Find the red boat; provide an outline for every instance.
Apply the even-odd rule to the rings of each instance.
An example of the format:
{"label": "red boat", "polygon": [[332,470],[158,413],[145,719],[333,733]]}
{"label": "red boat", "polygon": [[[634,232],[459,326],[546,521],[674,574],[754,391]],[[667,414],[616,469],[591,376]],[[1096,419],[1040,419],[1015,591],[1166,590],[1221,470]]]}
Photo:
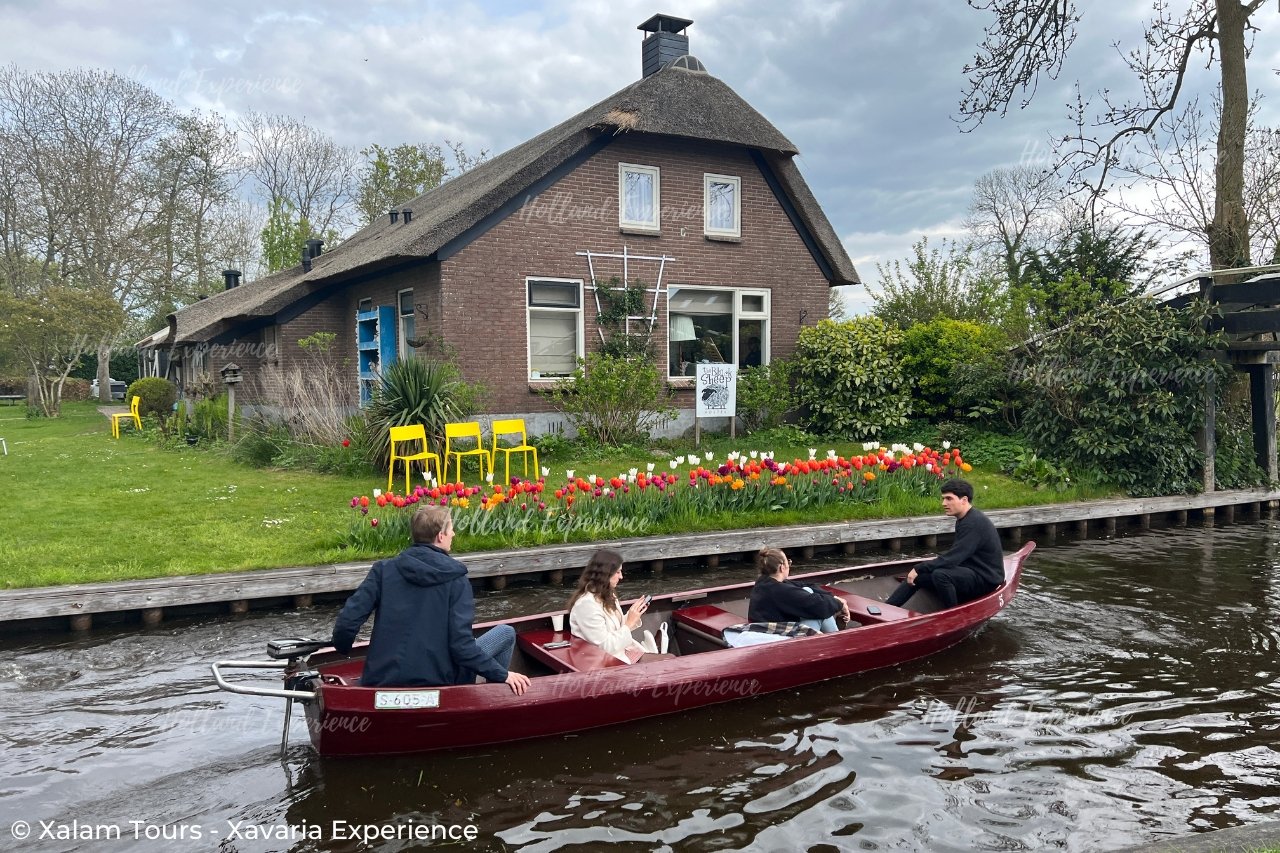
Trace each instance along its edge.
{"label": "red boat", "polygon": [[[293,638],[268,643],[269,661],[220,661],[212,666],[219,687],[234,692],[286,698],[285,739],[292,702],[304,702],[311,740],[322,755],[360,755],[406,753],[489,744],[555,735],[661,715],[795,687],[922,658],[958,643],[1002,610],[1017,592],[1023,562],[1036,546],[1033,541],[1005,559],[1005,583],[989,595],[946,610],[925,590],[911,598],[912,611],[891,606],[882,601],[918,559],[828,570],[792,576],[820,586],[848,601],[853,621],[839,632],[738,648],[727,647],[723,629],[745,623],[752,582],[654,597],[643,626],[656,633],[660,623],[669,623],[672,659],[629,666],[566,632],[553,629],[553,612],[506,620],[517,631],[517,647],[510,667],[531,677],[530,689],[516,697],[506,685],[485,683],[427,688],[362,687],[359,682],[363,666],[360,645],[350,658],[335,652],[326,641]],[[226,680],[223,671],[237,668],[284,670],[284,688],[265,688]],[[477,624],[477,633],[499,623]]]}

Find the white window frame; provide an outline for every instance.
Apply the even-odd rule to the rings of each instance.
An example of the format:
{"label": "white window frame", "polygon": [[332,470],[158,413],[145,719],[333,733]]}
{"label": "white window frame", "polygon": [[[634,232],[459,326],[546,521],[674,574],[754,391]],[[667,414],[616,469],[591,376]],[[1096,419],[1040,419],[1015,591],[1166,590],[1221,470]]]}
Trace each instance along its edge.
{"label": "white window frame", "polygon": [[[741,178],[734,176],[704,173],[704,235],[711,237],[726,237],[739,238],[741,234]],[[733,186],[733,227],[727,229],[713,227],[711,223],[711,206],[712,182],[727,184]]]}
{"label": "white window frame", "polygon": [[[544,314],[560,313],[575,315],[575,328],[576,342],[575,363],[585,358],[584,303],[583,283],[581,279],[562,278],[547,276],[527,276],[525,281],[526,325],[526,374],[530,381],[554,381],[564,377],[559,374],[547,375],[540,372],[538,376],[534,376],[532,345],[532,318],[535,313]],[[531,285],[535,283],[571,284],[577,287],[577,307],[567,307],[532,304]]]}
{"label": "white window frame", "polygon": [[[618,204],[619,228],[626,230],[656,232],[660,231],[661,223],[661,188],[660,171],[658,167],[626,163],[619,163],[618,184]],[[626,177],[628,173],[647,174],[651,176],[653,184],[652,218],[647,221],[626,219]]]}
{"label": "white window frame", "polygon": [[[408,336],[405,331],[404,322],[405,318],[415,319],[415,305],[412,300],[413,288],[407,288],[397,291],[396,298],[396,316],[397,350],[400,359],[406,359],[413,356],[413,351],[408,342]],[[405,294],[409,294],[410,300],[410,311],[404,312],[402,305],[402,299]],[[416,320],[415,323],[415,331],[413,335],[416,339]]]}
{"label": "white window frame", "polygon": [[[762,322],[761,347],[761,365],[770,364],[769,341],[771,337],[771,291],[763,288],[704,285],[671,284],[668,291],[673,290],[713,291],[732,294],[732,316],[731,320],[733,364],[742,369],[739,359],[743,341],[739,340],[739,331],[742,320],[757,320]],[[668,381],[684,379],[691,381],[692,377],[672,373],[670,338],[671,322],[670,298],[667,303],[666,331],[668,342],[666,358]],[[762,310],[757,312],[743,309],[743,296],[762,296]]]}

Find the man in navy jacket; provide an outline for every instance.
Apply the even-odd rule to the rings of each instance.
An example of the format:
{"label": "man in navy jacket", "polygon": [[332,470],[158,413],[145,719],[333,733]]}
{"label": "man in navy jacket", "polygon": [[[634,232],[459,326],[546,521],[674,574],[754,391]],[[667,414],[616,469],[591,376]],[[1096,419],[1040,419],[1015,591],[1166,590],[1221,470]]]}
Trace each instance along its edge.
{"label": "man in navy jacket", "polygon": [[508,625],[496,626],[477,639],[473,635],[474,601],[466,566],[448,554],[455,532],[447,507],[419,507],[411,521],[412,545],[397,556],[377,562],[338,615],[333,634],[333,646],[345,655],[350,652],[357,633],[372,612],[376,615],[361,682],[365,686],[419,687],[473,683],[477,673],[490,682],[504,682],[517,694],[522,694],[530,684],[527,676],[507,670],[515,643],[515,631]]}
{"label": "man in navy jacket", "polygon": [[973,486],[965,480],[951,479],[941,485],[943,510],[946,515],[956,518],[955,534],[952,547],[944,554],[930,561],[917,565],[887,600],[887,604],[902,607],[918,589],[931,589],[947,608],[985,595],[995,590],[1004,580],[1003,553],[998,532],[992,522],[980,511],[972,507]]}

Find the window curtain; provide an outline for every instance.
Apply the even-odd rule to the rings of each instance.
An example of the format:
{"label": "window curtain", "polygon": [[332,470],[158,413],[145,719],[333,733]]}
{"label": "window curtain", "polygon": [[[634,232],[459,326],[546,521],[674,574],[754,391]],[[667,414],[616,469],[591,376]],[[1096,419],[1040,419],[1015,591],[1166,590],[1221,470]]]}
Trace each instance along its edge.
{"label": "window curtain", "polygon": [[734,185],[726,182],[711,181],[709,192],[708,227],[715,230],[728,231],[736,230],[736,225],[734,219]]}
{"label": "window curtain", "polygon": [[653,203],[654,195],[653,175],[642,172],[633,172],[627,171],[625,175],[624,219],[629,222],[653,223],[655,220]]}
{"label": "window curtain", "polygon": [[566,312],[531,312],[529,321],[530,347],[530,369],[545,376],[570,375],[576,367],[577,353],[577,314]]}

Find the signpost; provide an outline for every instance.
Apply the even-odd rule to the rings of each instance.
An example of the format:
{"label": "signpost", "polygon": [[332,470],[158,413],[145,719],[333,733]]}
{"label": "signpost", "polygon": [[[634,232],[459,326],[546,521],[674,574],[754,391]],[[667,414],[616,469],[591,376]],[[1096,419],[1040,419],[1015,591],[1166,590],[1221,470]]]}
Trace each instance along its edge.
{"label": "signpost", "polygon": [[723,363],[698,363],[696,367],[695,398],[695,447],[701,444],[701,419],[705,417],[728,417],[730,425],[730,437],[736,437],[736,387],[737,369],[735,365]]}

